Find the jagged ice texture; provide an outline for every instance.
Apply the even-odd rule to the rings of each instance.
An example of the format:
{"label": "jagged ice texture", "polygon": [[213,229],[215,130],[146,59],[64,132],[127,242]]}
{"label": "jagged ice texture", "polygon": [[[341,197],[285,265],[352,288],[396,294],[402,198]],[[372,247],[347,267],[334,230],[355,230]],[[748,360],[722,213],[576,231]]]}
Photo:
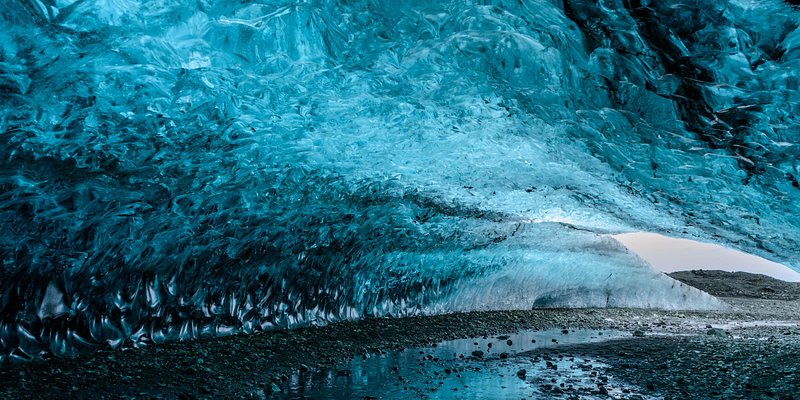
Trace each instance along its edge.
{"label": "jagged ice texture", "polygon": [[606,234],[646,230],[721,243],[799,268],[800,245],[798,142],[800,33],[798,13],[782,1],[712,0],[347,1],[213,0],[3,0],[0,9],[0,362],[63,355],[105,346],[118,347],[373,316],[541,306],[628,306],[674,308],[715,308],[720,302],[657,272]]}

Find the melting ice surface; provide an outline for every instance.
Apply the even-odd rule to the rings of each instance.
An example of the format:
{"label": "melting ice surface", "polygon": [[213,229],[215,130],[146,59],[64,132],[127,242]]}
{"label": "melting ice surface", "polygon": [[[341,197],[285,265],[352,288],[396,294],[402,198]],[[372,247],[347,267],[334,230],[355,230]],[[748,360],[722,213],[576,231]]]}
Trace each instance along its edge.
{"label": "melting ice surface", "polygon": [[622,306],[714,309],[718,301],[661,275],[606,234],[649,231],[719,243],[799,268],[800,243],[798,147],[798,81],[800,42],[797,11],[777,0],[444,1],[4,0],[0,10],[0,360],[23,360],[108,346],[133,345],[364,317],[542,306]]}

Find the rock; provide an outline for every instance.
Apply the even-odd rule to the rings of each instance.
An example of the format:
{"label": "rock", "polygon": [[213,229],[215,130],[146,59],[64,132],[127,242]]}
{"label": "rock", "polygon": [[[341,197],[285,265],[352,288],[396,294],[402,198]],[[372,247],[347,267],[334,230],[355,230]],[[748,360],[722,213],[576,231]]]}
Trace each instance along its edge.
{"label": "rock", "polygon": [[527,373],[526,369],[519,369],[516,374],[520,379],[524,380],[526,377]]}
{"label": "rock", "polygon": [[268,395],[279,393],[281,392],[281,391],[280,387],[274,382],[268,385],[265,385],[264,390],[265,394]]}
{"label": "rock", "polygon": [[507,359],[509,357],[509,353],[505,352],[503,352],[499,354],[499,358],[502,359]]}
{"label": "rock", "polygon": [[721,337],[727,337],[728,333],[724,330],[720,328],[712,328],[707,331],[707,335],[709,335]]}
{"label": "rock", "polygon": [[510,339],[506,341],[506,343],[509,347],[510,346],[513,344],[512,339],[511,341]]}
{"label": "rock", "polygon": [[479,350],[476,350],[471,353],[473,357],[479,358],[483,358],[484,354],[484,352]]}
{"label": "rock", "polygon": [[635,337],[643,337],[645,336],[645,332],[640,330],[635,330],[632,335]]}

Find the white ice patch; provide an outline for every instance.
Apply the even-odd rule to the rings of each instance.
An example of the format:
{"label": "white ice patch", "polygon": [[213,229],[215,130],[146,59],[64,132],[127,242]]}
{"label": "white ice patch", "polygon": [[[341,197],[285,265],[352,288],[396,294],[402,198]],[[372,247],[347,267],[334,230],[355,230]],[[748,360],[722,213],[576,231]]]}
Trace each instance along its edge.
{"label": "white ice patch", "polygon": [[37,314],[40,319],[52,318],[69,313],[69,307],[65,304],[64,297],[64,293],[52,282],[50,282],[47,287]]}

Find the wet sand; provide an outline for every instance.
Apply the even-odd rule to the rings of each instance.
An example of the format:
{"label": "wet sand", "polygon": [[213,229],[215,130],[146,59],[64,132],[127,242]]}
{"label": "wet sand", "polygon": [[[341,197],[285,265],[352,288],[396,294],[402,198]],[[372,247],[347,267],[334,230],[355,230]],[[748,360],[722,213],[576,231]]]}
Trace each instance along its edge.
{"label": "wet sand", "polygon": [[[730,310],[711,312],[687,312],[632,309],[549,309],[522,311],[482,312],[398,319],[373,319],[314,327],[160,345],[125,351],[101,352],[76,358],[28,364],[0,370],[0,398],[56,399],[61,398],[268,398],[297,397],[296,382],[319,374],[337,375],[351,367],[354,359],[394,355],[398,350],[427,348],[460,338],[493,339],[504,335],[553,329],[560,331],[590,330],[622,332],[616,340],[587,344],[558,344],[526,351],[525,347],[499,362],[507,363],[522,362],[556,375],[545,379],[546,374],[527,374],[520,382],[531,396],[574,398],[795,398],[800,391],[800,301],[741,298],[723,298],[732,306]],[[421,382],[408,382],[417,398],[442,398],[438,390],[416,390]],[[475,369],[482,363],[498,361],[486,350],[486,358],[464,355]],[[567,363],[559,370],[548,369],[545,357]],[[446,398],[471,396],[468,390],[448,393]],[[569,373],[587,368],[586,376],[572,377]],[[443,384],[453,374],[440,376],[430,374]],[[380,393],[366,397],[392,398]],[[464,362],[456,353],[453,362]]]}

